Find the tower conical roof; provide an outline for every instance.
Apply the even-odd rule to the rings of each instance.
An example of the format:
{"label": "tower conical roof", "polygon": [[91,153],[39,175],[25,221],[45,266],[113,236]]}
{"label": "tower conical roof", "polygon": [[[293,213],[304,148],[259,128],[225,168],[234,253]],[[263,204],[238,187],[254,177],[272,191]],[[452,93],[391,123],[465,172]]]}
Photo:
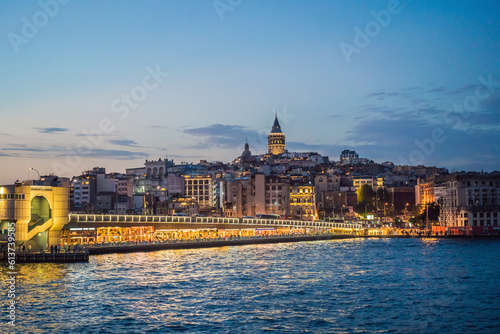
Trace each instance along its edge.
{"label": "tower conical roof", "polygon": [[274,123],[272,128],[271,133],[283,133],[280,126],[277,116],[277,114],[276,113]]}

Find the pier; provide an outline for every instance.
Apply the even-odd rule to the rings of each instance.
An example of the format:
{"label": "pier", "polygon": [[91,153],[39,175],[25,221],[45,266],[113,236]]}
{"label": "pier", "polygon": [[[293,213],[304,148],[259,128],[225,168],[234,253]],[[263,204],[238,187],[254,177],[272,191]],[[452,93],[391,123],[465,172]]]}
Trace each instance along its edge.
{"label": "pier", "polygon": [[[46,262],[59,263],[64,263],[89,262],[89,254],[89,251],[80,252],[50,253],[45,252],[29,253],[15,253],[15,263],[42,263]],[[0,261],[8,261],[8,255],[5,251],[0,254]]]}

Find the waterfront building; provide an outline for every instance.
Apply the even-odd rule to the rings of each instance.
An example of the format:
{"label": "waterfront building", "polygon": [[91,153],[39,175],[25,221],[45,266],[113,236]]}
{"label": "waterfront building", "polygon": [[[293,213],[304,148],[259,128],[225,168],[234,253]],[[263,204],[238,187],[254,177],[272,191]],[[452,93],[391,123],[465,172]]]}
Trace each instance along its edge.
{"label": "waterfront building", "polygon": [[472,227],[471,231],[487,231],[491,232],[495,229],[500,231],[500,174],[477,174],[470,173],[462,175],[453,175],[443,183],[444,191],[438,202],[441,207],[441,225],[448,227]]}
{"label": "waterfront building", "polygon": [[438,175],[434,175],[418,181],[415,187],[417,204],[424,206],[434,202],[440,206],[440,216],[439,223],[432,227],[435,232],[448,232],[454,234],[472,234],[495,233],[500,230],[500,173],[470,173],[461,173]]}

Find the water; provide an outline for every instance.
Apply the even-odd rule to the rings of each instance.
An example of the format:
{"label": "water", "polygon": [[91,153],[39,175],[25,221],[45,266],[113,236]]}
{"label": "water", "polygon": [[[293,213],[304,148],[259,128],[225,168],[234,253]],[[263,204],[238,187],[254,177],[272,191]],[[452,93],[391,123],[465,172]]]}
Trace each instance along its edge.
{"label": "water", "polygon": [[[268,331],[278,333],[361,333],[384,332],[425,333],[498,333],[500,326],[500,240],[439,239],[355,239],[344,240],[186,250],[92,256],[89,263],[75,264],[18,264],[17,303],[17,321],[14,333],[166,333],[170,332],[207,333],[259,333]],[[8,333],[6,304],[2,302],[1,330]],[[5,301],[5,266],[1,266],[3,301]]]}

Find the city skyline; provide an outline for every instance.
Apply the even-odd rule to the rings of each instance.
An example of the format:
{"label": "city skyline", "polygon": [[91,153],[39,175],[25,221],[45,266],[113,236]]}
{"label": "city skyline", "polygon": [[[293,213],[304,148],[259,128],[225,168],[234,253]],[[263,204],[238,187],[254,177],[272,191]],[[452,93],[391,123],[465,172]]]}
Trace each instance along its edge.
{"label": "city skyline", "polygon": [[500,26],[495,16],[500,6],[495,2],[419,2],[365,1],[353,4],[318,1],[313,4],[304,1],[267,3],[239,1],[130,3],[125,6],[113,1],[95,4],[49,0],[29,3],[10,2],[3,4],[0,49],[5,58],[1,65],[4,78],[1,84],[2,124],[0,131],[1,185],[28,178],[32,166],[42,174],[52,173],[70,177],[95,166],[123,172],[127,168],[142,166],[145,159],[167,158],[182,161],[196,162],[201,159],[228,162],[240,155],[247,139],[253,154],[266,153],[268,135],[277,112],[290,151],[316,151],[335,160],[343,149],[354,149],[362,156],[380,162],[433,165],[459,170],[494,171],[499,165],[499,84]]}

